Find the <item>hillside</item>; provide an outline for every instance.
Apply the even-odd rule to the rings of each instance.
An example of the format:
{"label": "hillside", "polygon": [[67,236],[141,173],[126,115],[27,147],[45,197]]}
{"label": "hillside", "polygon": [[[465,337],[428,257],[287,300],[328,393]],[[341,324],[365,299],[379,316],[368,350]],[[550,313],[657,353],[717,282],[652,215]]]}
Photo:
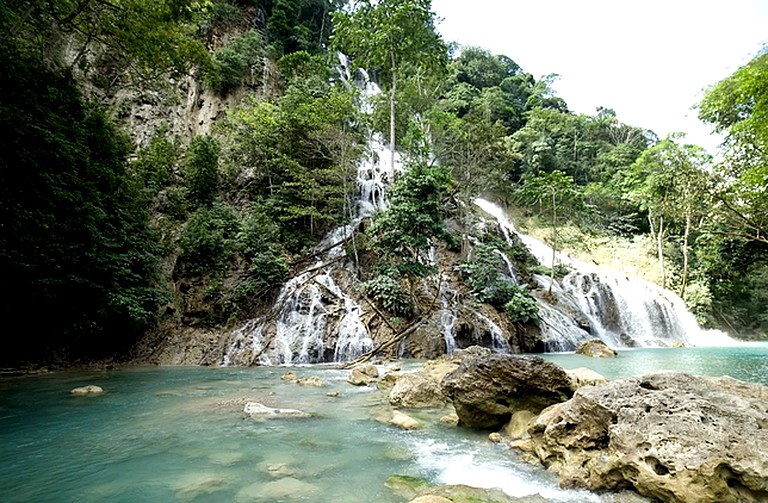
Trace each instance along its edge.
{"label": "hillside", "polygon": [[[70,364],[128,360],[220,364],[239,337],[262,329],[261,343],[275,340],[287,313],[317,308],[329,312],[326,329],[348,321],[349,310],[360,310],[349,329],[359,337],[343,343],[347,357],[384,343],[388,355],[434,356],[447,350],[451,338],[440,335],[450,325],[456,343],[506,344],[513,353],[546,348],[545,300],[535,276],[546,273],[504,230],[473,209],[472,199],[482,194],[511,210],[519,227],[590,263],[616,266],[679,292],[704,324],[744,335],[762,335],[767,325],[766,256],[759,178],[762,158],[739,155],[764,140],[761,108],[732,120],[723,86],[742,86],[735,99],[747,102],[757,92],[741,70],[712,90],[703,103],[702,116],[732,134],[721,166],[677,136],[661,139],[641,127],[624,124],[607,107],[592,115],[574,114],[553,90],[551,76],[536,80],[509,57],[474,47],[451,48],[438,36],[429,0],[389,0],[346,9],[328,0],[90,1],[39,3],[10,2],[0,10],[0,25],[8,41],[1,50],[0,117],[5,133],[0,144],[0,266],[10,281],[3,315],[14,327],[38,320],[35,331],[3,356],[1,365]],[[293,280],[304,272],[320,292],[299,294],[290,310],[284,302]],[[338,340],[325,338],[309,360],[334,360]],[[269,350],[255,347],[240,363],[255,364]],[[765,54],[748,64],[752,72],[764,71]],[[326,274],[345,294],[337,295],[331,283],[317,284]]]}

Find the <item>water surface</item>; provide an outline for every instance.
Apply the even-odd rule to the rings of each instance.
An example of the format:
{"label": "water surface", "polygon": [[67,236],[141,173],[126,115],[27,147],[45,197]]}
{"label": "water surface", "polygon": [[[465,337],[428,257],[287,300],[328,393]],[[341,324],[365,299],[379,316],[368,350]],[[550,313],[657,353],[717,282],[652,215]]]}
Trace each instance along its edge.
{"label": "water surface", "polygon": [[[483,487],[498,487],[515,496],[539,493],[552,500],[574,503],[602,501],[587,492],[563,491],[545,470],[521,462],[514,453],[488,441],[486,435],[448,426],[437,421],[447,410],[417,411],[412,413],[426,425],[422,430],[405,432],[386,424],[390,412],[385,395],[372,388],[357,388],[346,383],[347,372],[325,366],[291,367],[300,376],[318,375],[328,383],[324,388],[306,387],[280,379],[288,368],[133,368],[99,372],[66,372],[0,379],[0,500],[5,503],[26,502],[256,502],[350,502],[373,501],[392,503],[406,501],[386,488],[385,479],[394,473],[424,478],[436,483],[462,483]],[[725,375],[768,384],[768,345],[755,345],[729,348],[690,348],[623,351],[618,359],[596,360],[572,354],[542,355],[567,368],[588,366],[613,379],[654,370],[670,369],[710,375]],[[251,400],[275,407],[297,408],[313,414],[310,418],[257,421],[243,417],[244,402]],[[68,391],[85,384],[100,384],[107,392],[100,396],[74,397]],[[338,390],[340,397],[326,396]]]}

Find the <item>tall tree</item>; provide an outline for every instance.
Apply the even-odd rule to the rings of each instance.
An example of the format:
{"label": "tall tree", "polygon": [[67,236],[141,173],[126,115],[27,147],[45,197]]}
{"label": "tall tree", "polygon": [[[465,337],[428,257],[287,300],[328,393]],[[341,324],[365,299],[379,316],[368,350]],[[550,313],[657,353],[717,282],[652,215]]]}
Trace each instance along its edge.
{"label": "tall tree", "polygon": [[705,197],[706,176],[705,169],[711,164],[711,157],[700,147],[675,141],[682,138],[682,134],[672,134],[662,141],[643,152],[632,166],[629,194],[647,210],[651,232],[655,234],[662,286],[667,287],[667,272],[664,259],[664,247],[666,238],[670,232],[669,227],[681,223],[683,266],[679,295],[683,296],[688,281],[690,238],[701,212],[701,204]]}
{"label": "tall tree", "polygon": [[335,12],[333,16],[334,30],[332,37],[333,47],[349,55],[356,64],[378,72],[381,78],[389,81],[390,135],[390,155],[394,165],[396,134],[396,104],[399,76],[406,64],[423,69],[442,71],[447,63],[447,49],[440,36],[435,29],[435,15],[431,10],[431,0],[361,0],[353,3],[351,10]]}
{"label": "tall tree", "polygon": [[723,230],[733,237],[748,241],[755,241],[768,244],[768,199],[765,195],[765,189],[768,184],[768,84],[768,47],[751,61],[708,90],[700,106],[699,118],[713,125],[717,131],[725,134],[722,160],[718,165],[718,171],[721,175],[715,195],[718,201],[718,216]]}
{"label": "tall tree", "polygon": [[583,196],[579,187],[574,184],[574,179],[558,169],[551,172],[542,172],[524,177],[516,189],[516,198],[525,204],[538,206],[541,212],[548,217],[552,232],[550,243],[552,250],[552,260],[551,264],[549,293],[551,294],[556,266],[556,260],[559,243],[558,238],[558,229],[561,222],[568,219],[572,219],[584,209]]}

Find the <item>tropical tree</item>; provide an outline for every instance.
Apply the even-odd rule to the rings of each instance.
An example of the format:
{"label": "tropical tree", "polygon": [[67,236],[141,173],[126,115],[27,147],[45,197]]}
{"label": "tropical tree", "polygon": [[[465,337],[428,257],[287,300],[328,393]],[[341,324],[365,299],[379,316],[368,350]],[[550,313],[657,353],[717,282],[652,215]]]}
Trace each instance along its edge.
{"label": "tropical tree", "polygon": [[691,233],[698,227],[706,194],[705,189],[707,181],[705,170],[711,164],[711,158],[701,147],[677,142],[684,136],[680,134],[672,134],[662,141],[643,152],[633,165],[628,180],[628,194],[646,210],[651,231],[655,238],[662,286],[667,287],[667,274],[664,258],[664,247],[665,241],[670,232],[668,227],[682,221],[682,240],[683,268],[679,295],[684,296],[688,279],[690,242]]}
{"label": "tropical tree", "polygon": [[573,218],[585,209],[582,192],[579,187],[575,185],[573,178],[558,169],[551,172],[542,172],[524,177],[515,189],[515,196],[521,202],[530,206],[538,206],[540,212],[547,217],[552,231],[550,242],[552,250],[552,255],[549,292],[551,293],[552,286],[557,265],[556,260],[559,243],[558,238],[558,227],[563,221]]}
{"label": "tropical tree", "polygon": [[390,126],[389,133],[391,162],[394,166],[396,135],[396,107],[398,87],[401,72],[408,67],[438,72],[442,71],[447,63],[447,49],[435,28],[435,16],[431,9],[431,0],[361,0],[354,3],[350,11],[338,11],[333,14],[334,30],[331,40],[333,47],[349,55],[356,64],[368,68],[378,74],[383,81],[388,81]]}
{"label": "tropical tree", "polygon": [[725,134],[722,160],[718,163],[719,183],[714,193],[718,203],[718,216],[722,231],[733,237],[748,241],[756,241],[768,244],[768,199],[765,195],[765,188],[768,184],[768,82],[768,48],[751,61],[708,90],[700,106],[699,118],[715,126],[716,131]]}

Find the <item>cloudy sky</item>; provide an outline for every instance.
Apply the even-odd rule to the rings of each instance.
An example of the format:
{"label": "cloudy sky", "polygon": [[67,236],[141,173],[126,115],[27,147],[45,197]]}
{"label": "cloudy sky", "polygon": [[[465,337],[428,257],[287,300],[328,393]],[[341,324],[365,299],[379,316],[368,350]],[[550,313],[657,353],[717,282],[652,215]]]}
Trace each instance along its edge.
{"label": "cloudy sky", "polygon": [[486,48],[493,53],[507,55],[537,78],[552,73],[561,75],[554,88],[574,112],[593,114],[598,106],[613,108],[622,122],[652,130],[662,137],[671,132],[680,131],[688,134],[687,141],[699,144],[714,154],[720,138],[710,134],[711,128],[698,120],[692,107],[700,101],[704,89],[724,78],[754,57],[768,41],[768,0],[645,0],[641,1],[607,0],[432,0],[432,6],[440,20],[437,26],[446,41]]}

